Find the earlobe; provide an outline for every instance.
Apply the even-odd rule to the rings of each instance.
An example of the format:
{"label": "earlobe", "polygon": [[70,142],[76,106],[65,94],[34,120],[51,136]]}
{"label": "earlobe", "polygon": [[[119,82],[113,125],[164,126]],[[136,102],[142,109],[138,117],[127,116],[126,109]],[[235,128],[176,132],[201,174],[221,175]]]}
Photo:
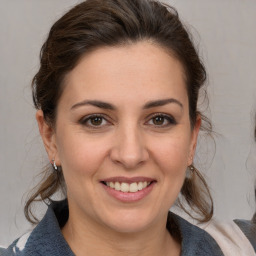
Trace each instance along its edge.
{"label": "earlobe", "polygon": [[189,156],[188,162],[188,166],[192,164],[196,148],[197,142],[197,140],[199,132],[201,125],[201,116],[198,114],[196,121],[194,125],[194,127],[192,131],[191,138],[191,146]]}
{"label": "earlobe", "polygon": [[55,132],[52,126],[47,123],[44,117],[44,114],[42,110],[38,110],[36,114],[36,118],[38,125],[39,131],[44,144],[46,150],[48,155],[49,161],[52,162],[52,159],[55,159],[55,161],[59,161],[56,159],[57,153],[57,149],[56,145]]}

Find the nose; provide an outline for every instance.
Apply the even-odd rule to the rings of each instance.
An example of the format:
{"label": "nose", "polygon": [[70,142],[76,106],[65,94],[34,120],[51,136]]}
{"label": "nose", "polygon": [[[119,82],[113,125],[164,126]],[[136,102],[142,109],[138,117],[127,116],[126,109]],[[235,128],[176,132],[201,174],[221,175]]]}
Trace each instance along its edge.
{"label": "nose", "polygon": [[118,164],[122,165],[125,169],[134,169],[140,165],[148,160],[149,156],[149,154],[145,144],[145,142],[142,135],[137,127],[126,127],[124,128],[119,128],[117,133],[115,137],[115,140],[113,148],[111,150],[110,156],[111,160]]}

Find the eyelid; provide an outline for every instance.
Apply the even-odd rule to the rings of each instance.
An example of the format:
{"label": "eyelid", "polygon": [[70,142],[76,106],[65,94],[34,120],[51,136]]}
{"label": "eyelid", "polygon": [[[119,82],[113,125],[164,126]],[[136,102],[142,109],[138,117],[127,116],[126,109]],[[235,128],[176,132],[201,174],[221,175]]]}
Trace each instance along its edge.
{"label": "eyelid", "polygon": [[[108,124],[110,124],[111,124],[110,118],[105,115],[105,114],[100,113],[96,113],[94,114],[90,114],[82,117],[79,121],[80,124],[92,129],[99,129],[103,127],[108,126]],[[106,124],[104,125],[95,126],[87,124],[85,123],[91,119],[96,117],[99,117],[103,119],[108,123],[106,126]]]}
{"label": "eyelid", "polygon": [[[104,114],[100,113],[93,113],[95,114],[90,114],[82,117],[79,121],[80,124],[87,127],[88,128],[95,129],[99,129],[110,125],[114,123],[111,120],[111,118]],[[177,122],[175,118],[172,115],[160,112],[156,113],[154,113],[148,116],[147,116],[145,124],[147,125],[154,126],[159,128],[163,128],[171,126],[177,124]],[[159,125],[149,124],[148,124],[154,117],[161,117],[166,118],[164,119],[168,121],[168,124]],[[87,123],[89,120],[95,118],[95,117],[99,117],[103,119],[107,122],[107,124],[99,125],[91,125]]]}
{"label": "eyelid", "polygon": [[173,115],[160,112],[159,113],[155,113],[148,116],[147,119],[146,123],[147,123],[151,120],[156,117],[162,117],[167,119],[169,123],[166,125],[158,125],[160,126],[155,125],[156,127],[161,128],[167,127],[172,125],[176,125],[177,123],[176,119],[173,116]]}

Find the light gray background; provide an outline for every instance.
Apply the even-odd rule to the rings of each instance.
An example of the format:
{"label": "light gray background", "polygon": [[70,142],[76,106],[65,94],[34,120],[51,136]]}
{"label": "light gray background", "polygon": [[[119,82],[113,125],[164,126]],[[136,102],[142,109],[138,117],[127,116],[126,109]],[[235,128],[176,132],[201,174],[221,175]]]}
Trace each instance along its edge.
{"label": "light gray background", "polygon": [[[255,208],[253,190],[256,166],[256,152],[252,137],[253,132],[256,92],[256,1],[252,0],[173,0],[168,2],[174,5],[178,10],[182,19],[190,28],[200,49],[200,54],[203,58],[209,74],[208,89],[210,101],[210,110],[209,114],[213,122],[215,131],[219,134],[215,135],[216,147],[215,154],[212,141],[208,139],[200,139],[197,164],[208,177],[215,203],[215,217],[224,220],[236,218],[251,218]],[[35,113],[31,102],[30,82],[38,67],[39,53],[40,48],[53,22],[71,6],[78,2],[74,0],[0,0],[0,132],[0,244],[6,245],[24,232],[30,227],[22,213],[26,193],[35,185],[37,175],[45,164],[46,158],[38,133],[34,117]]]}

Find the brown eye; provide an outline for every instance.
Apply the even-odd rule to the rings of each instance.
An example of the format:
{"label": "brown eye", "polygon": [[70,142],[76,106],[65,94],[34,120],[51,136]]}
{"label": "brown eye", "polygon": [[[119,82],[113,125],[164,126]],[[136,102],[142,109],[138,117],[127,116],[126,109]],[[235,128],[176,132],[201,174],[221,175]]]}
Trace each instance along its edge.
{"label": "brown eye", "polygon": [[165,118],[162,116],[159,116],[152,118],[153,124],[156,125],[163,125],[165,121]]}
{"label": "brown eye", "polygon": [[151,119],[146,123],[149,125],[154,126],[160,128],[169,127],[169,126],[177,124],[176,120],[171,116],[166,114],[156,114],[151,117]]}
{"label": "brown eye", "polygon": [[103,120],[103,118],[101,117],[92,117],[94,118],[90,118],[89,121],[91,124],[91,125],[96,126],[98,126],[102,124]]}
{"label": "brown eye", "polygon": [[105,117],[98,114],[94,114],[96,115],[90,115],[84,118],[83,118],[79,121],[81,125],[85,126],[89,128],[93,128],[97,129],[105,127],[109,125],[110,124]]}

